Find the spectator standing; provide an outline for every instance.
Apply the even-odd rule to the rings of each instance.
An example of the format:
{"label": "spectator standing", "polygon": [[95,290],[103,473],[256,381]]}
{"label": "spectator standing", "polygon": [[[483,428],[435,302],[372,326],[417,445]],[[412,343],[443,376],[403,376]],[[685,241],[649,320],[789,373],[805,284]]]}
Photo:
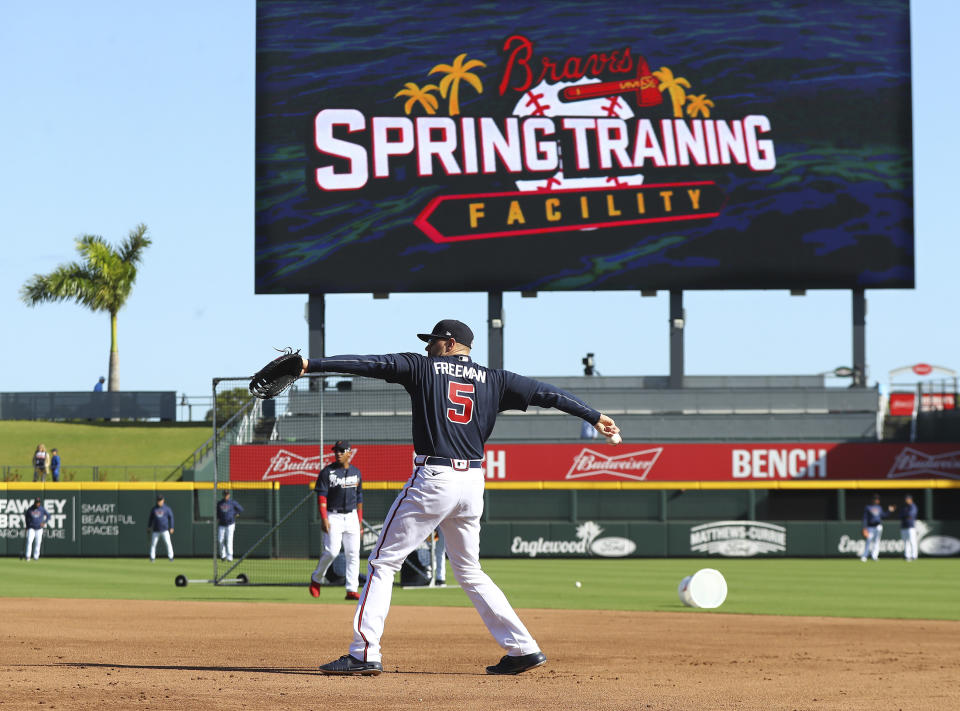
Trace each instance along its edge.
{"label": "spectator standing", "polygon": [[95,392],[103,392],[105,379],[104,376],[100,376],[97,383],[94,385],[93,390]]}
{"label": "spectator standing", "polygon": [[43,443],[37,445],[33,458],[33,465],[34,471],[33,482],[39,481],[45,482],[48,463],[48,454]]}
{"label": "spectator standing", "polygon": [[[901,537],[904,542],[904,558],[908,561],[916,560],[918,556],[918,533],[916,527],[918,512],[918,508],[914,502],[912,495],[908,494],[904,498],[904,502],[900,507],[899,514],[901,529]],[[895,507],[891,505],[890,509],[891,513]]]}
{"label": "spectator standing", "polygon": [[174,531],[174,517],[172,509],[166,505],[164,495],[157,496],[156,504],[150,511],[147,528],[151,533],[149,556],[152,563],[155,559],[158,539],[163,539],[169,561],[174,561],[174,553],[171,539],[171,535]]}
{"label": "spectator standing", "polygon": [[243,513],[243,506],[231,498],[231,492],[227,489],[217,505],[218,533],[218,540],[220,551],[220,560],[233,561],[233,541],[237,514]]}
{"label": "spectator standing", "polygon": [[53,482],[60,482],[60,473],[61,461],[57,448],[51,449],[50,466],[51,477]]}
{"label": "spectator standing", "polygon": [[49,514],[42,505],[41,498],[37,497],[34,502],[25,513],[26,539],[26,551],[25,556],[27,561],[39,559],[41,543],[43,535],[43,531],[49,518]]}
{"label": "spectator standing", "polygon": [[878,560],[883,527],[882,523],[889,513],[881,506],[879,494],[874,494],[871,499],[871,503],[866,505],[862,517],[863,535],[865,539],[865,545],[861,561],[866,562],[869,556],[874,561]]}

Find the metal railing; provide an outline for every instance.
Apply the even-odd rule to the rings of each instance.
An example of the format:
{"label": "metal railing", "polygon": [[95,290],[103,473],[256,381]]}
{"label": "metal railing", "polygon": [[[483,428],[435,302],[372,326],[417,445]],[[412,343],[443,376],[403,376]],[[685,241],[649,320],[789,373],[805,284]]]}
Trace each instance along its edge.
{"label": "metal railing", "polygon": [[[87,481],[96,482],[119,481],[171,481],[171,465],[72,465],[61,469],[59,482],[82,482]],[[34,481],[34,468],[29,465],[0,465],[0,479],[5,482],[21,481],[26,482]],[[55,481],[49,473],[44,477],[47,483]]]}
{"label": "metal railing", "polygon": [[[193,470],[197,468],[198,464],[210,455],[216,444],[232,434],[235,428],[238,430],[237,437],[245,428],[243,424],[251,420],[251,412],[259,412],[258,408],[262,407],[262,401],[251,398],[244,405],[219,428],[216,437],[212,435],[182,462],[174,468],[164,480],[171,481],[178,481],[182,479],[185,470]],[[251,429],[254,423],[250,423]]]}

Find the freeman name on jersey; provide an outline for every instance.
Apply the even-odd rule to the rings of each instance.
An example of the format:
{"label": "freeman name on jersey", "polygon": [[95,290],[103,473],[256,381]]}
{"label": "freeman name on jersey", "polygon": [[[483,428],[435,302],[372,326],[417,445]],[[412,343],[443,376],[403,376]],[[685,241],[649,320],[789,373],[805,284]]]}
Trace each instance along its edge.
{"label": "freeman name on jersey", "polygon": [[432,363],[436,375],[444,374],[455,377],[471,379],[482,383],[486,383],[486,371],[471,365],[465,365],[461,363],[452,363],[441,361],[436,361]]}

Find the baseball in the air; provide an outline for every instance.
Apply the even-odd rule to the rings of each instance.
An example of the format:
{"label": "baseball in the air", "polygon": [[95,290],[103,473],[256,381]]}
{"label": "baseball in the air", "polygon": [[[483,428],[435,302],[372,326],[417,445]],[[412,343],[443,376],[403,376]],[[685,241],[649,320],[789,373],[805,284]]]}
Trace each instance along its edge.
{"label": "baseball in the air", "polygon": [[607,437],[607,442],[612,445],[619,445],[622,441],[622,436],[618,433],[613,434]]}
{"label": "baseball in the air", "polygon": [[579,588],[581,587],[581,583],[580,581],[576,581],[575,584],[576,587]]}

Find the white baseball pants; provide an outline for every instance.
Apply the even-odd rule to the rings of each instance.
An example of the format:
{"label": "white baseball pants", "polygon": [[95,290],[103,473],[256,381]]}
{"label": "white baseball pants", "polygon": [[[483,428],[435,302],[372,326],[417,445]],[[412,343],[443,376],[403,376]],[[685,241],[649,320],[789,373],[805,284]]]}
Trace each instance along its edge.
{"label": "white baseball pants", "polygon": [[865,560],[869,557],[876,561],[879,555],[883,526],[881,525],[867,527],[867,538],[863,554],[860,559]]}
{"label": "white baseball pants", "polygon": [[345,589],[349,592],[357,592],[359,582],[359,557],[361,537],[360,522],[356,511],[345,513],[328,512],[329,530],[323,534],[323,551],[311,578],[316,582],[321,582],[329,567],[337,557],[342,545],[345,556]]}
{"label": "white baseball pants", "polygon": [[43,533],[43,529],[27,528],[26,543],[26,559],[30,561],[31,557],[35,560],[39,559],[40,550]]}
{"label": "white baseball pants", "polygon": [[474,605],[496,642],[512,656],[539,652],[539,646],[522,623],[499,587],[482,571],[479,560],[480,520],[483,508],[484,471],[481,467],[459,472],[448,466],[421,466],[416,469],[388,512],[378,541],[368,560],[368,577],[354,617],[354,639],[350,646],[350,655],[365,661],[382,661],[380,641],[390,605],[395,575],[408,555],[439,526],[445,538],[446,550],[455,577]]}
{"label": "white baseball pants", "polygon": [[907,560],[916,560],[918,556],[918,537],[916,527],[910,527],[908,528],[901,528],[901,537],[904,542],[904,558]]}
{"label": "white baseball pants", "polygon": [[218,525],[218,542],[220,550],[220,558],[230,561],[233,561],[233,543],[235,523],[224,525]]}
{"label": "white baseball pants", "polygon": [[149,554],[150,560],[155,560],[156,554],[157,542],[161,538],[164,542],[168,558],[173,561],[174,555],[171,538],[169,530],[164,531],[153,531],[151,534],[151,542]]}

